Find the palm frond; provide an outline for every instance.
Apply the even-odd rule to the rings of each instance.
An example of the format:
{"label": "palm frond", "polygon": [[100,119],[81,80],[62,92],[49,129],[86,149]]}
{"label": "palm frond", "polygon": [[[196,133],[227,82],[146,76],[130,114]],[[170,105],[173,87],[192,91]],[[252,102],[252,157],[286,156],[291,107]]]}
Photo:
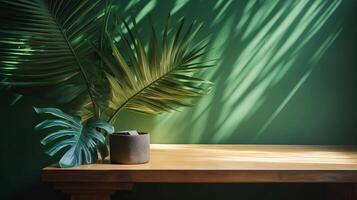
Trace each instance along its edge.
{"label": "palm frond", "polygon": [[[47,98],[61,96],[61,98],[53,98],[51,100],[61,104],[67,104],[71,105],[71,110],[80,110],[83,105],[90,103],[92,107],[96,107],[96,97],[94,93],[92,79],[100,77],[95,70],[98,63],[97,58],[93,57],[93,51],[87,41],[97,41],[100,36],[101,32],[99,27],[103,26],[104,15],[106,8],[106,1],[76,0],[69,1],[57,0],[2,0],[0,4],[0,79],[5,78],[7,79],[0,84],[7,85],[24,93],[31,88],[31,94],[35,94],[43,98]],[[93,108],[90,113],[93,115]]]}
{"label": "palm frond", "polygon": [[108,133],[113,133],[115,128],[103,121],[94,119],[88,120],[85,124],[81,124],[81,118],[67,114],[59,109],[53,108],[35,108],[35,111],[39,114],[48,113],[58,118],[56,119],[48,119],[38,124],[35,128],[37,130],[41,130],[56,127],[58,128],[49,134],[41,140],[42,145],[51,145],[47,152],[48,155],[52,156],[64,150],[65,152],[59,162],[60,167],[73,167],[78,166],[81,164],[89,164],[98,159],[98,148],[102,158],[107,157],[105,138],[101,132],[98,132],[98,128],[105,130]]}
{"label": "palm frond", "polygon": [[152,114],[156,114],[176,109],[181,106],[192,106],[190,99],[205,96],[210,90],[212,83],[202,79],[193,76],[193,73],[200,69],[207,68],[213,66],[209,63],[204,61],[200,61],[205,53],[207,43],[203,41],[193,44],[193,40],[202,25],[191,24],[184,32],[184,19],[179,24],[171,36],[169,32],[168,22],[165,28],[161,42],[158,40],[156,32],[152,25],[152,35],[147,49],[137,30],[135,19],[132,19],[133,27],[131,30],[128,24],[123,20],[124,25],[128,33],[129,38],[125,35],[121,35],[121,40],[125,50],[120,50],[117,43],[107,34],[112,48],[112,57],[109,58],[97,49],[97,52],[112,72],[106,74],[107,78],[111,86],[112,93],[109,108],[106,113],[109,115],[109,122],[113,122],[121,110],[125,108],[134,111]]}

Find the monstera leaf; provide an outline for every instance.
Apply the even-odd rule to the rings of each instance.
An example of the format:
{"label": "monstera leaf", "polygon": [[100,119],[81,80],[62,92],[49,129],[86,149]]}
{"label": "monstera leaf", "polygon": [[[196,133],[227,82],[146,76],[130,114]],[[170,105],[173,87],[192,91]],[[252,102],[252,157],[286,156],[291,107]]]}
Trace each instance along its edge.
{"label": "monstera leaf", "polygon": [[114,128],[102,120],[90,119],[82,125],[80,117],[72,116],[63,112],[59,109],[53,108],[35,108],[35,111],[39,114],[46,113],[57,117],[57,119],[48,119],[38,124],[35,128],[37,130],[41,130],[56,127],[55,131],[49,134],[40,141],[44,145],[51,145],[47,152],[48,155],[52,156],[61,151],[65,151],[65,152],[59,162],[60,167],[71,167],[78,166],[81,164],[89,164],[94,162],[98,158],[98,149],[104,149],[100,152],[102,158],[107,157],[105,138],[102,133],[97,130],[102,129],[109,133],[114,133]]}
{"label": "monstera leaf", "polygon": [[201,97],[209,92],[212,84],[211,82],[193,76],[193,73],[201,69],[213,66],[209,62],[201,61],[207,45],[206,41],[193,42],[193,39],[201,26],[192,24],[184,32],[184,18],[172,33],[168,35],[169,29],[168,22],[165,27],[161,41],[158,41],[154,27],[152,25],[152,35],[147,50],[142,39],[138,33],[134,17],[132,20],[133,29],[130,29],[128,24],[123,20],[125,26],[129,37],[122,35],[120,37],[124,50],[120,50],[117,43],[109,33],[108,36],[112,50],[112,56],[109,57],[97,49],[97,53],[102,57],[102,59],[111,70],[111,73],[106,74],[110,84],[112,93],[109,106],[106,113],[109,117],[109,122],[114,122],[119,112],[124,108],[139,112],[154,114],[174,110],[178,107],[192,105],[190,101],[193,98]]}
{"label": "monstera leaf", "polygon": [[100,87],[95,87],[105,80],[104,74],[98,67],[100,62],[94,54],[88,41],[102,44],[101,39],[104,28],[107,21],[105,17],[108,9],[108,1],[96,0],[69,0],[0,0],[0,80],[2,85],[8,85],[19,93],[31,95],[44,99],[52,105],[66,105],[69,111],[74,111],[85,119],[90,118],[94,113],[98,114],[97,104],[100,100],[96,94],[103,94]]}

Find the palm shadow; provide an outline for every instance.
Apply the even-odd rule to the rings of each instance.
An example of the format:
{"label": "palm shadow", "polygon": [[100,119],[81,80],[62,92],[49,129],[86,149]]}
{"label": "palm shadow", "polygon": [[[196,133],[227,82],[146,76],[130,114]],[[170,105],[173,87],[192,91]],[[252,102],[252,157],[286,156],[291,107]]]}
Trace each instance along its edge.
{"label": "palm shadow", "polygon": [[[342,1],[309,1],[305,3],[282,1],[269,2],[261,1],[206,1],[202,2],[186,1],[178,6],[178,1],[137,1],[128,6],[128,2],[122,4],[124,15],[141,13],[141,22],[142,32],[145,32],[147,14],[142,14],[145,10],[153,16],[155,25],[163,24],[166,14],[163,10],[169,11],[176,10],[172,18],[177,19],[184,16],[188,21],[192,20],[202,21],[206,24],[198,37],[209,37],[211,41],[211,53],[207,58],[222,57],[216,68],[197,74],[216,83],[211,95],[196,102],[197,107],[184,109],[178,113],[170,113],[155,117],[136,115],[140,120],[148,122],[143,125],[130,123],[125,117],[121,116],[118,121],[131,124],[127,128],[143,129],[153,133],[153,143],[230,143],[233,138],[244,143],[253,141],[259,130],[272,116],[281,103],[301,79],[313,66],[309,60],[317,49],[332,35],[339,31],[341,27],[330,28],[334,25],[327,26],[328,19],[333,17],[334,9],[338,8]],[[290,45],[284,45],[288,41],[299,31],[301,32]],[[254,127],[247,127],[252,121],[257,122]],[[328,35],[323,33],[328,28]],[[272,100],[271,94],[277,95]],[[310,24],[304,25],[306,20]],[[273,38],[279,35],[278,40]],[[267,44],[271,43],[271,49]],[[289,17],[294,19],[287,20]],[[278,95],[276,91],[280,91]]]}

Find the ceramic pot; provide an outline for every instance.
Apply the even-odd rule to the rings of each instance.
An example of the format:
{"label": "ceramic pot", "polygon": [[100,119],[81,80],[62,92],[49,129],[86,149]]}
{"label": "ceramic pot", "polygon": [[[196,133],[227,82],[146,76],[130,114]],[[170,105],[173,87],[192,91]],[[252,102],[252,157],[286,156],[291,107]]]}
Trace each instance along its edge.
{"label": "ceramic pot", "polygon": [[150,154],[150,134],[143,132],[141,132],[137,135],[123,134],[125,133],[122,132],[110,134],[109,138],[110,152],[110,157],[111,163],[118,164],[138,164],[145,163],[149,162]]}

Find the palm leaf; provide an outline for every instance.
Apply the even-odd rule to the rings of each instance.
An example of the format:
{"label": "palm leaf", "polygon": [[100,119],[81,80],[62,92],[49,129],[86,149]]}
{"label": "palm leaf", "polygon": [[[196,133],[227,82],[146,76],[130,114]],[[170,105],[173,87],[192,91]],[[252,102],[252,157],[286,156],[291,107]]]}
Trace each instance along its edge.
{"label": "palm leaf", "polygon": [[[8,85],[21,93],[27,93],[44,98],[56,103],[69,105],[70,110],[78,110],[82,117],[87,118],[91,117],[96,109],[96,101],[99,101],[95,93],[98,88],[96,88],[93,79],[102,79],[101,73],[97,73],[97,67],[98,61],[93,55],[93,51],[87,41],[97,41],[100,36],[101,32],[99,27],[103,26],[104,14],[107,5],[106,1],[76,0],[67,1],[61,0],[1,0],[0,5],[0,80],[5,78],[5,81],[0,81],[4,85]],[[85,112],[86,108],[89,112]]]}
{"label": "palm leaf", "polygon": [[[39,114],[47,113],[57,117],[59,119],[52,119],[46,120],[38,124],[35,128],[37,130],[41,130],[56,127],[56,131],[49,134],[40,141],[44,145],[51,145],[47,152],[48,155],[52,156],[61,151],[65,151],[65,152],[59,162],[60,167],[73,167],[78,166],[81,164],[89,164],[98,159],[98,154],[97,149],[104,150],[99,152],[104,159],[107,155],[105,140],[105,138],[102,133],[98,132],[98,129],[102,129],[109,133],[113,133],[114,129],[112,126],[101,120],[90,119],[85,124],[81,124],[81,118],[67,114],[59,109],[53,108],[35,108],[35,111]],[[99,148],[104,147],[106,148]]]}
{"label": "palm leaf", "polygon": [[112,93],[109,108],[106,112],[109,116],[109,122],[114,122],[119,112],[124,108],[139,112],[154,114],[174,110],[181,106],[188,106],[192,105],[190,101],[193,98],[201,97],[209,92],[212,83],[208,81],[192,76],[195,71],[212,66],[207,62],[199,61],[205,53],[206,43],[201,41],[192,46],[194,36],[199,30],[201,26],[196,26],[192,23],[187,30],[183,32],[184,24],[184,20],[181,21],[172,35],[168,35],[169,27],[167,22],[162,38],[161,46],[157,38],[155,29],[152,26],[152,35],[147,49],[145,49],[145,45],[137,30],[135,20],[132,19],[133,27],[131,30],[128,24],[123,20],[125,26],[129,36],[121,35],[121,40],[125,50],[120,50],[115,42],[108,33],[108,37],[112,48],[112,57],[109,57],[97,49],[97,53],[102,57],[102,59],[111,70],[111,73],[106,74],[108,80],[111,86]]}

